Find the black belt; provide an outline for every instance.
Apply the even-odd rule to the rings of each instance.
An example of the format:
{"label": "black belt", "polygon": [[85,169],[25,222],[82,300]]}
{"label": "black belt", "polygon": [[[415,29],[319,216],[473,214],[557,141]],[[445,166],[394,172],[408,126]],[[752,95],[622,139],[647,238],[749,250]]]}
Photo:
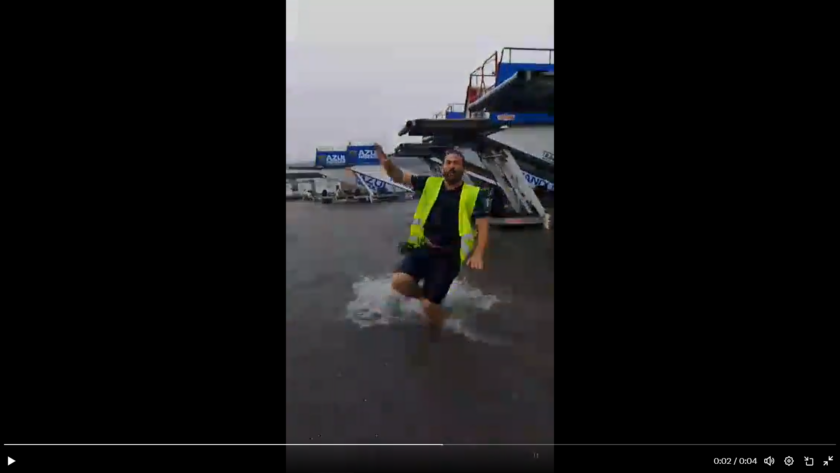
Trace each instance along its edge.
{"label": "black belt", "polygon": [[461,248],[456,246],[448,247],[443,247],[431,246],[428,241],[423,244],[419,246],[409,244],[408,242],[400,242],[398,245],[398,250],[400,254],[407,254],[413,251],[418,249],[423,248],[430,250],[430,252],[439,254],[444,255],[451,255],[456,253]]}

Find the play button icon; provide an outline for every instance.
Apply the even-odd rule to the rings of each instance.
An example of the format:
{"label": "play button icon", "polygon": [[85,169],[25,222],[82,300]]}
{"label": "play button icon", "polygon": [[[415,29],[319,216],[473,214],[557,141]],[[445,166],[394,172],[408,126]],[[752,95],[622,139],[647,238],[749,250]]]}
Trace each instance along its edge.
{"label": "play button icon", "polygon": [[8,463],[7,467],[8,466],[14,463],[16,461],[10,457],[6,457],[8,458]]}

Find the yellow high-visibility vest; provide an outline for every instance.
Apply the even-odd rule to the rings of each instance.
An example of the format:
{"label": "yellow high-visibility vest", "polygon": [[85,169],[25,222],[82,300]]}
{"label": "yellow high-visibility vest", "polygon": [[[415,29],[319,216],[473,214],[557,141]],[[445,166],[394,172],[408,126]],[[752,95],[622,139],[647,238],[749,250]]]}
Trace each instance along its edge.
{"label": "yellow high-visibility vest", "polygon": [[[475,239],[472,222],[472,215],[480,189],[476,186],[469,185],[464,182],[459,201],[459,215],[460,255],[462,265],[471,253],[475,245]],[[410,229],[409,246],[418,247],[425,243],[424,226],[435,202],[439,195],[443,181],[443,177],[428,177],[416,210]]]}

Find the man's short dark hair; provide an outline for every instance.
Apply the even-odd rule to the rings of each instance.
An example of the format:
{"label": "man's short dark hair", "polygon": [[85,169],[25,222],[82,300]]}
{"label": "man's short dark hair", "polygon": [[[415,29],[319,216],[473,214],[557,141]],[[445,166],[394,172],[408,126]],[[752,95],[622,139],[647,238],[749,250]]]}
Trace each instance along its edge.
{"label": "man's short dark hair", "polygon": [[462,163],[465,165],[466,164],[466,160],[464,154],[459,151],[455,149],[450,149],[446,151],[444,155],[444,159],[446,158],[445,157],[451,154],[458,156],[462,159]]}

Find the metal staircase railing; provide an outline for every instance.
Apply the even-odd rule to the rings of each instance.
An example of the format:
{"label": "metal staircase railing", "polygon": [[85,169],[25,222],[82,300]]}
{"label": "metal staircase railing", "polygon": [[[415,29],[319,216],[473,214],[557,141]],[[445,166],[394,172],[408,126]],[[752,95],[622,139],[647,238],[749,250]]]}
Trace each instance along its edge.
{"label": "metal staircase railing", "polygon": [[518,213],[536,214],[542,218],[546,217],[545,209],[533,190],[528,183],[516,161],[507,149],[498,149],[500,150],[486,151],[478,154],[487,169],[494,177],[514,211]]}
{"label": "metal staircase railing", "polygon": [[[501,54],[499,60],[500,63],[506,62],[507,63],[513,63],[513,52],[516,51],[543,52],[547,53],[548,62],[542,64],[554,64],[554,48],[528,48],[510,47],[506,47],[502,49]],[[524,62],[530,62],[529,60]]]}

